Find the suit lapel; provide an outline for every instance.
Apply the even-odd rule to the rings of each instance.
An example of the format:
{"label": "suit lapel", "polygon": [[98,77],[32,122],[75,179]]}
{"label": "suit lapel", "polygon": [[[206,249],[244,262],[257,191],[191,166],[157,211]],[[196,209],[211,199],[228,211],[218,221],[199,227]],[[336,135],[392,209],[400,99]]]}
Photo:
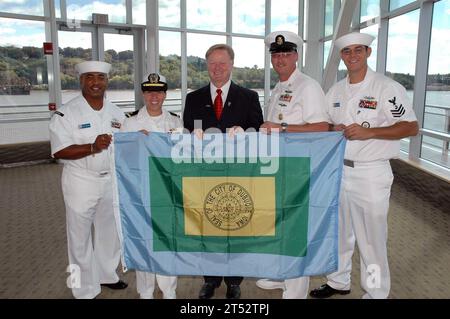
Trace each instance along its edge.
{"label": "suit lapel", "polygon": [[211,93],[210,84],[204,87],[205,91],[202,95],[205,96],[205,107],[213,109],[213,104],[214,106],[212,99]]}
{"label": "suit lapel", "polygon": [[233,101],[236,101],[235,97],[236,91],[236,85],[235,85],[232,80],[230,86],[228,93],[227,98],[224,104],[224,107],[223,112],[221,118],[221,120],[229,113],[231,112],[231,108],[235,105],[233,105]]}
{"label": "suit lapel", "polygon": [[210,86],[208,85],[202,88],[203,92],[199,95],[203,98],[202,99],[199,104],[200,110],[202,113],[207,114],[211,114],[215,116],[213,104],[211,95],[210,90]]}

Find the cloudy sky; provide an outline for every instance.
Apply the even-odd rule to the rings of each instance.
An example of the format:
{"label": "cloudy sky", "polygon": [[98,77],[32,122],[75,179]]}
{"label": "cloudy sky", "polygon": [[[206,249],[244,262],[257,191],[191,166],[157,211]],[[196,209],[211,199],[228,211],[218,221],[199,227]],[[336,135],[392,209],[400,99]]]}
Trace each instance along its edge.
{"label": "cloudy sky", "polygon": [[[387,71],[414,74],[419,15],[418,10],[390,20]],[[435,4],[430,58],[429,73],[450,73],[450,60],[447,55],[450,50],[450,0],[441,0]],[[225,0],[187,0],[187,28],[212,31],[225,31]],[[44,41],[44,24],[40,22],[0,18],[0,45],[11,45],[20,46],[27,45],[40,47]],[[260,35],[264,35],[264,19],[265,15],[264,0],[247,0],[245,1],[234,1],[233,10],[233,32]],[[91,12],[108,13],[110,22],[125,22],[124,0],[106,0],[98,1],[76,0],[66,0],[68,16],[78,19],[90,19]],[[265,48],[262,40],[236,37],[233,41],[233,46],[236,52],[235,66],[263,66]],[[273,10],[272,29],[296,31],[297,27],[296,15],[299,7],[292,7],[293,0],[277,0]],[[0,0],[0,11],[43,15],[42,0]],[[188,33],[188,55],[203,56],[207,48],[212,44],[226,41],[224,36],[205,35]],[[159,25],[167,27],[179,27],[180,15],[179,0],[167,0],[160,2]],[[161,31],[160,36],[160,51],[162,55],[173,54],[180,54],[180,35],[176,32]],[[89,33],[60,32],[59,47],[87,47],[90,42]],[[132,36],[120,36],[108,35],[104,48],[119,51],[132,49]],[[145,0],[136,0],[133,5],[133,19],[135,23],[143,24],[145,20]],[[370,33],[376,31],[377,26],[371,26]],[[370,5],[366,14],[370,14]]]}

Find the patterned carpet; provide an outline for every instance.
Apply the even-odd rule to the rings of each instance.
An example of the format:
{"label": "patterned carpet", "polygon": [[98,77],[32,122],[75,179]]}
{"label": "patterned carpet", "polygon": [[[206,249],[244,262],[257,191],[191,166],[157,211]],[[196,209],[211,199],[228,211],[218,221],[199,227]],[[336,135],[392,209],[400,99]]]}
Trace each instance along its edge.
{"label": "patterned carpet", "polygon": [[[0,298],[54,298],[71,299],[72,295],[66,284],[68,275],[66,271],[67,261],[64,207],[60,184],[61,166],[55,163],[7,168],[0,168],[0,257]],[[389,254],[391,270],[392,286],[390,298],[450,298],[450,185],[417,170],[398,161],[392,161],[396,177],[392,191],[389,219]],[[178,298],[196,299],[202,283],[202,277],[180,277],[177,292]],[[261,299],[281,297],[281,290],[266,291],[255,287],[255,279],[246,278],[242,284],[242,298],[252,298]],[[120,275],[131,285],[123,291],[114,291],[104,288],[99,298],[137,298],[134,271]],[[359,284],[359,257],[356,253],[353,259],[352,288],[351,294],[335,298],[360,298],[363,293]],[[324,282],[324,278],[318,277],[311,280],[311,288],[315,288]],[[216,298],[224,298],[225,288],[223,284],[216,292]],[[161,294],[158,290],[155,298],[161,298]]]}

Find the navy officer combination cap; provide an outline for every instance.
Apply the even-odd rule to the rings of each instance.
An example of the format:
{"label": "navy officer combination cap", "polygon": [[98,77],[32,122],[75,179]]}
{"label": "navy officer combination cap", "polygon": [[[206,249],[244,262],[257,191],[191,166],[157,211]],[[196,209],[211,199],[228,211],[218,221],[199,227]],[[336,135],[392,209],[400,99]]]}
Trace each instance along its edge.
{"label": "navy officer combination cap", "polygon": [[150,73],[148,77],[148,81],[146,81],[141,84],[141,89],[143,92],[146,91],[162,91],[166,92],[168,87],[166,81],[165,77],[160,75],[156,73]]}
{"label": "navy officer combination cap", "polygon": [[302,38],[293,32],[287,31],[275,31],[266,36],[265,40],[265,44],[269,49],[270,53],[283,52],[290,52],[294,51],[297,52],[298,48],[302,46],[303,42]]}

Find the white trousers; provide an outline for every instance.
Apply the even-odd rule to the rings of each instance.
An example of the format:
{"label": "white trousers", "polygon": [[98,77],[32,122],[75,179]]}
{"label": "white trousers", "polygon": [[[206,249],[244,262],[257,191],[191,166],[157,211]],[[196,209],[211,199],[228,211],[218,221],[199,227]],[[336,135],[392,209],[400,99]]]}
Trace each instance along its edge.
{"label": "white trousers", "polygon": [[390,275],[387,254],[387,220],[390,194],[393,176],[389,161],[361,164],[355,163],[355,167],[344,166],[340,196],[339,219],[339,264],[338,271],[327,276],[327,284],[335,289],[348,290],[351,286],[351,277],[352,257],[356,240],[360,253],[361,285],[366,293],[362,298],[372,298],[383,299],[388,297],[390,289]]}
{"label": "white trousers", "polygon": [[163,299],[176,299],[177,276],[169,276],[161,275],[149,272],[136,271],[136,282],[137,290],[140,295],[141,299],[153,299],[153,295],[155,287],[157,282],[159,287],[163,294]]}
{"label": "white trousers", "polygon": [[[112,197],[112,186],[110,174],[102,176],[77,169],[65,167],[62,174],[62,187],[66,210],[67,236],[69,261],[72,271],[67,283],[71,282],[70,287],[75,298],[93,298],[101,292],[101,283],[114,283],[119,280],[116,270],[120,260],[120,246],[113,212]],[[94,234],[92,234],[92,226],[94,226]]]}
{"label": "white trousers", "polygon": [[309,285],[309,277],[298,277],[291,279],[287,279],[283,281],[275,281],[268,279],[262,279],[257,281],[256,284],[259,287],[263,289],[283,289],[282,299],[306,299],[308,295]]}
{"label": "white trousers", "polygon": [[309,287],[309,277],[307,276],[305,277],[301,277],[290,279],[286,279],[284,282],[285,288],[282,295],[282,299],[306,299],[308,295]]}

